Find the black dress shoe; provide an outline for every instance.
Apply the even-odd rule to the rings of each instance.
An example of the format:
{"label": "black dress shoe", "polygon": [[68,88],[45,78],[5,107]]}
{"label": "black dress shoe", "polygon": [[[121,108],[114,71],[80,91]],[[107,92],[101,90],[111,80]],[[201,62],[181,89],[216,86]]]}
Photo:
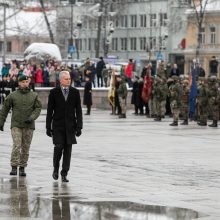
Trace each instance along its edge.
{"label": "black dress shoe", "polygon": [[52,175],[53,179],[56,180],[57,180],[59,175],[58,176],[58,171],[54,171]]}
{"label": "black dress shoe", "polygon": [[62,182],[69,182],[69,180],[65,177],[67,176],[62,176]]}

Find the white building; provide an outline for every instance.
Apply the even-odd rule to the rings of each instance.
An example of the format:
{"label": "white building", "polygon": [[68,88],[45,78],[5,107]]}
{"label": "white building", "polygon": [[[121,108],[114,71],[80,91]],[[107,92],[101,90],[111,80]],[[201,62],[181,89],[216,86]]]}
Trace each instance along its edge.
{"label": "white building", "polygon": [[[81,28],[79,31],[79,38],[75,40],[78,44],[80,58],[95,57],[97,47],[98,15],[103,14],[101,36],[100,51],[99,55],[102,56],[106,55],[105,47],[107,44],[107,55],[117,56],[121,59],[126,60],[132,58],[142,63],[142,65],[150,60],[155,61],[159,59],[170,60],[169,54],[173,54],[172,60],[175,60],[175,55],[180,53],[179,46],[181,42],[185,37],[185,25],[184,12],[189,6],[189,0],[142,0],[106,1],[108,7],[101,9],[101,13],[97,11],[89,14],[85,13],[91,5],[96,3],[98,1],[90,0],[84,0],[84,4],[82,5],[80,11],[78,6],[73,6],[74,10],[78,10],[78,12],[84,14],[82,18],[83,23]],[[58,31],[58,42],[62,40],[63,46],[61,49],[64,56],[67,56],[68,50],[67,51],[68,45],[67,39],[70,38],[70,28],[65,34],[65,39],[61,39]],[[68,13],[61,6],[58,10],[58,20],[60,20],[59,15],[62,10],[65,14],[70,14],[70,8]],[[114,31],[108,38],[109,32],[109,26],[113,23]],[[66,22],[68,23],[70,19],[66,17]],[[76,58],[75,52],[72,57]],[[62,16],[63,21],[65,16]],[[77,14],[74,18],[78,16]]]}

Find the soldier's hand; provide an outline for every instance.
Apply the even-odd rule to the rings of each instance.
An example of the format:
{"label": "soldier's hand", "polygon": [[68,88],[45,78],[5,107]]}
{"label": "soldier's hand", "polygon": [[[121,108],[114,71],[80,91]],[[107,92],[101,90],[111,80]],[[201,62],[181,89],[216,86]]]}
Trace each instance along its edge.
{"label": "soldier's hand", "polygon": [[0,126],[0,131],[4,131],[4,130],[3,126]]}
{"label": "soldier's hand", "polygon": [[32,121],[32,119],[28,119],[24,121],[26,124],[30,124]]}
{"label": "soldier's hand", "polygon": [[52,130],[48,129],[47,130],[46,132],[47,136],[52,137]]}
{"label": "soldier's hand", "polygon": [[82,134],[81,129],[78,129],[75,134],[78,138],[81,134]]}

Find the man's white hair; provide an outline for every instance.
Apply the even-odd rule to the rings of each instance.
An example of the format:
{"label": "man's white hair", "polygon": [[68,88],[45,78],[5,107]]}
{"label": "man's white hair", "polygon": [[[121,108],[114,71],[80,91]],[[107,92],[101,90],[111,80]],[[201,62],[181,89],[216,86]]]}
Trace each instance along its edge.
{"label": "man's white hair", "polygon": [[64,70],[60,72],[59,75],[59,81],[64,75],[68,75],[66,74],[70,75],[69,71]]}

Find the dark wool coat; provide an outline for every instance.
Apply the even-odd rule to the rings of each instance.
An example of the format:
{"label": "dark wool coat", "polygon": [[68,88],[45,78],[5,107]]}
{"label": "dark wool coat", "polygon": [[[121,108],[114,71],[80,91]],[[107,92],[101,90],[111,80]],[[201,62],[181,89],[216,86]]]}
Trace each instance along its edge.
{"label": "dark wool coat", "polygon": [[84,91],[84,95],[83,104],[86,105],[90,105],[91,107],[92,103],[92,83],[89,81],[85,83]]}
{"label": "dark wool coat", "polygon": [[61,89],[62,88],[58,87],[51,90],[49,96],[47,109],[46,126],[47,129],[52,129],[53,137],[53,144],[76,144],[75,133],[77,129],[82,129],[83,125],[82,118],[82,113],[80,96],[79,92],[76,88],[70,87],[68,97],[66,102]]}

